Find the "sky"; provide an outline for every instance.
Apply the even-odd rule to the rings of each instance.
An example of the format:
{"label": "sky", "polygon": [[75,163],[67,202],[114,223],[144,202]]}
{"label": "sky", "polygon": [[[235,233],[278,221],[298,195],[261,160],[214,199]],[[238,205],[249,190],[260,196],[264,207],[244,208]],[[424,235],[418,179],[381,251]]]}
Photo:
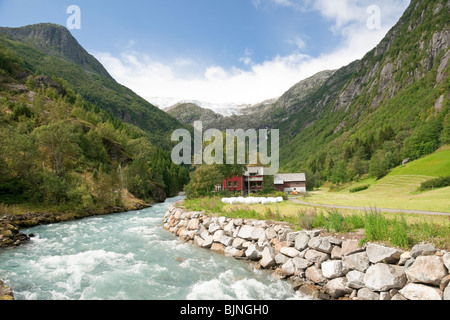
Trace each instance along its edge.
{"label": "sky", "polygon": [[[169,98],[176,100],[196,100],[219,104],[223,103],[252,104],[279,97],[296,83],[321,71],[337,69],[359,59],[376,46],[402,15],[411,0],[145,0],[110,1],[102,0],[0,0],[0,26],[15,27],[44,22],[50,22],[66,26],[82,46],[99,60],[117,81],[153,103]],[[73,5],[78,6],[76,11],[70,10]]]}

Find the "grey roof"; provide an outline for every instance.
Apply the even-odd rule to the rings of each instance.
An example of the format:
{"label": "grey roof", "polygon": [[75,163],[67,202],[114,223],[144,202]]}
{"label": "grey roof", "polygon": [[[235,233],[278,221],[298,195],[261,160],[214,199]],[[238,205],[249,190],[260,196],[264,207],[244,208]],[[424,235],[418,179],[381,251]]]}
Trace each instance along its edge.
{"label": "grey roof", "polygon": [[306,177],[305,173],[299,173],[297,174],[277,174],[274,176],[274,180],[275,184],[282,184],[285,182],[296,182],[300,181],[302,182],[306,182]]}

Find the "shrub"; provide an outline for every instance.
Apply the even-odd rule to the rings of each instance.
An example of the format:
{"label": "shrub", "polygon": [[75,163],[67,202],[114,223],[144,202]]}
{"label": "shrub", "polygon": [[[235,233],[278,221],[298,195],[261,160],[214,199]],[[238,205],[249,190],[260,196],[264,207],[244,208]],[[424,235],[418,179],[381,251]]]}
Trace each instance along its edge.
{"label": "shrub", "polygon": [[421,191],[429,190],[438,188],[442,188],[450,186],[450,176],[445,176],[447,177],[440,177],[429,180],[426,181],[422,183],[419,189]]}
{"label": "shrub", "polygon": [[349,192],[352,193],[360,192],[361,191],[366,190],[371,186],[369,185],[366,185],[362,186],[356,187],[350,190]]}

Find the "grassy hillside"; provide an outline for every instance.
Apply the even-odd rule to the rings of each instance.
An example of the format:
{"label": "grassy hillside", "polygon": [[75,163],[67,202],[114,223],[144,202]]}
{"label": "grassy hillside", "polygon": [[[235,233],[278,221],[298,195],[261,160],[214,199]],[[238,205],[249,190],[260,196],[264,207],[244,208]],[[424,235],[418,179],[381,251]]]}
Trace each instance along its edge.
{"label": "grassy hillside", "polygon": [[[450,175],[450,146],[445,146],[434,153],[412,162],[398,167],[385,177],[379,180],[373,178],[365,179],[356,183],[352,183],[347,185],[339,191],[331,191],[327,188],[322,188],[317,191],[311,192],[312,196],[307,198],[306,201],[312,203],[343,206],[374,207],[382,208],[401,209],[444,212],[450,212],[450,187],[443,188],[427,191],[418,191],[421,183],[439,176],[446,176]],[[350,190],[363,185],[370,185],[368,189],[351,194]]]}

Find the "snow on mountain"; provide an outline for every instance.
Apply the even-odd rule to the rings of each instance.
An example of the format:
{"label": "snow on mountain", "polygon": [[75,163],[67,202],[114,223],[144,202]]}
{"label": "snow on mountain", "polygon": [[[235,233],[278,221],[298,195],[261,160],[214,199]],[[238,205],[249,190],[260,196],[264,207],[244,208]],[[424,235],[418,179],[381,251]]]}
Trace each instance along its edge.
{"label": "snow on mountain", "polygon": [[154,105],[160,108],[160,109],[164,109],[181,103],[192,103],[206,109],[209,109],[217,113],[227,117],[234,115],[238,115],[242,114],[241,110],[250,106],[250,104],[234,103],[214,103],[202,101],[191,99],[184,99],[165,97],[148,97],[147,100]]}

